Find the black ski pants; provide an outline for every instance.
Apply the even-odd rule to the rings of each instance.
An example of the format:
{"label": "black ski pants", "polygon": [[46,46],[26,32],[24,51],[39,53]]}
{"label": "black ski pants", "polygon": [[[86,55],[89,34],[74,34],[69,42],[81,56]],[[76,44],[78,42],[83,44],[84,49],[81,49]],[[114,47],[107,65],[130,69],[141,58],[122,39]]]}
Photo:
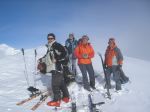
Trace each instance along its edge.
{"label": "black ski pants", "polygon": [[53,71],[52,72],[52,88],[54,95],[54,99],[52,100],[56,101],[61,100],[61,98],[65,97],[69,97],[69,94],[66,84],[65,85],[63,74],[61,72]]}

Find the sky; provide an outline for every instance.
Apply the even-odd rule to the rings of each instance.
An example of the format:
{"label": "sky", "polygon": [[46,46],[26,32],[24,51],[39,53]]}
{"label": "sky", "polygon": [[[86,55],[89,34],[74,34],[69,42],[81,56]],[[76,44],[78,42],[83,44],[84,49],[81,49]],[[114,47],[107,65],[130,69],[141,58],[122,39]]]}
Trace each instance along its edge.
{"label": "sky", "polygon": [[149,53],[150,43],[150,0],[0,0],[0,44],[4,43],[8,45],[18,49],[23,48],[33,48],[47,43],[47,34],[53,32],[56,36],[57,41],[63,44],[68,37],[68,34],[73,32],[76,38],[79,39],[82,35],[86,34],[89,36],[90,40],[96,51],[103,52],[107,46],[107,42],[110,37],[115,37],[118,46],[122,51],[124,55],[128,56],[142,59],[150,61],[150,51]]}

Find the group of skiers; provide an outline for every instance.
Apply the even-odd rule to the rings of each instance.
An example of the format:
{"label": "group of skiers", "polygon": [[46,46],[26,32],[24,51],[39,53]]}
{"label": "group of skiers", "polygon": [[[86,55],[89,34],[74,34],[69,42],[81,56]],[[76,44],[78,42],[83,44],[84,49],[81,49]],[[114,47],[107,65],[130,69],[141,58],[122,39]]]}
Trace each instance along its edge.
{"label": "group of skiers", "polygon": [[[95,86],[95,80],[94,71],[91,59],[93,58],[95,54],[94,50],[92,46],[89,42],[89,38],[87,35],[83,35],[78,41],[75,38],[73,33],[69,34],[69,38],[66,41],[64,46],[57,42],[56,43],[56,38],[54,34],[50,32],[47,36],[48,44],[46,45],[47,47],[47,52],[45,56],[39,59],[39,63],[38,68],[42,73],[51,73],[52,75],[52,88],[54,96],[53,100],[47,103],[50,106],[60,106],[61,101],[68,103],[70,99],[69,94],[67,87],[67,83],[68,84],[70,80],[74,80],[76,75],[77,75],[76,62],[78,59],[78,65],[82,74],[83,80],[83,86],[85,90],[90,91],[92,90],[90,89],[96,89]],[[111,73],[113,73],[113,77],[116,84],[116,90],[121,90],[121,85],[122,83],[126,83],[129,79],[124,74],[122,70],[123,58],[122,54],[120,50],[117,46],[114,38],[110,38],[108,44],[105,55],[105,59],[104,64],[106,71],[108,79],[108,83],[107,87],[111,88],[110,77],[111,77]],[[88,74],[89,76],[89,82],[88,79]],[[123,74],[122,76],[119,74]]]}

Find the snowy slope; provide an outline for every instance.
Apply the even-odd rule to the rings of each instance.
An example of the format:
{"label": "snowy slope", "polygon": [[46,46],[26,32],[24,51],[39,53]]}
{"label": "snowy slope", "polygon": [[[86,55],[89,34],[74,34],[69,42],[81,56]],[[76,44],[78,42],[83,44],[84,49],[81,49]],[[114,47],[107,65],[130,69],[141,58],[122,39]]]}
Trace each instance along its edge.
{"label": "snowy slope", "polygon": [[[123,68],[126,74],[126,75],[130,77],[131,83],[129,83],[125,85],[123,85],[123,90],[118,93],[115,92],[113,88],[112,90],[111,88],[112,100],[105,99],[103,96],[105,92],[103,88],[104,82],[104,75],[102,71],[102,67],[101,64],[100,59],[97,54],[93,60],[93,62],[94,68],[97,76],[96,81],[96,87],[101,91],[99,92],[95,92],[93,93],[94,97],[93,98],[95,102],[101,101],[105,101],[105,105],[101,106],[101,110],[104,112],[149,112],[150,110],[150,90],[148,86],[149,86],[150,76],[149,74],[150,62],[145,61],[137,59],[125,57],[124,65]],[[16,103],[21,100],[27,98],[29,93],[26,89],[27,88],[27,84],[24,73],[24,64],[23,57],[21,52],[3,44],[4,45],[0,45],[0,101],[0,112],[31,112],[30,108],[37,102],[39,98],[37,98],[28,103],[27,103],[22,106],[17,106]],[[82,87],[82,86],[75,83],[74,83],[69,86],[69,90],[70,94],[73,92],[77,102],[77,105],[88,104],[87,99],[88,92],[85,91]],[[25,56],[29,78],[30,85],[34,85],[35,62],[34,61],[34,49],[27,49],[29,50],[25,50]],[[42,89],[40,90],[44,90],[47,88],[51,89],[50,83],[51,77],[51,76],[36,75],[36,87]],[[35,111],[38,112],[53,112],[52,108],[48,107],[45,102]],[[37,58],[41,57],[45,54],[46,50],[45,46],[41,46],[37,48],[37,52],[38,54]],[[78,112],[88,112],[88,108],[79,108]],[[61,110],[57,112],[72,112],[68,109],[66,110]],[[69,106],[70,104],[66,104],[62,103],[62,106]],[[52,98],[50,97],[49,97],[46,102],[50,100]]]}
{"label": "snowy slope", "polygon": [[0,44],[0,58],[3,58],[5,56],[13,55],[19,52],[17,51],[19,50],[16,50],[13,48],[5,44]]}

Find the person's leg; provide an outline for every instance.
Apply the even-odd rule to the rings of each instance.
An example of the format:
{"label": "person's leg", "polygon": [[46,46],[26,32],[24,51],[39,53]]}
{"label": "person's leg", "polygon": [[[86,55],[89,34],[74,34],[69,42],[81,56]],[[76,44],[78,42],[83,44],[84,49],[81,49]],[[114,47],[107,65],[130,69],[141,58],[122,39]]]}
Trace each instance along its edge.
{"label": "person's leg", "polygon": [[110,90],[111,88],[111,84],[110,79],[112,71],[112,67],[107,67],[106,72],[106,77],[105,82],[107,78],[107,81],[105,85],[106,89],[108,87]]}
{"label": "person's leg", "polygon": [[85,89],[89,91],[90,91],[90,87],[88,81],[87,73],[86,66],[83,64],[79,64],[79,67],[82,74],[83,80],[83,84]]}
{"label": "person's leg", "polygon": [[62,101],[66,102],[67,103],[68,103],[70,98],[69,97],[69,92],[67,87],[63,79],[60,87],[60,88],[62,92]]}
{"label": "person's leg", "polygon": [[90,85],[94,90],[95,88],[95,79],[93,65],[91,64],[87,64],[86,67],[89,75]]}
{"label": "person's leg", "polygon": [[72,73],[72,54],[70,54],[69,57],[69,61],[68,66],[69,64],[69,69]]}
{"label": "person's leg", "polygon": [[52,73],[52,88],[54,96],[54,99],[52,100],[57,101],[61,99],[60,85],[61,85],[62,74],[59,73],[55,71],[52,71],[55,73]]}
{"label": "person's leg", "polygon": [[121,84],[120,77],[120,73],[117,68],[117,66],[112,66],[113,77],[116,83],[116,90],[121,90]]}
{"label": "person's leg", "polygon": [[68,89],[63,79],[60,87],[60,88],[63,94],[63,97],[69,97],[69,94]]}
{"label": "person's leg", "polygon": [[76,59],[72,59],[72,71],[76,77],[77,74],[76,67]]}
{"label": "person's leg", "polygon": [[58,72],[54,71],[52,73],[52,88],[54,96],[53,100],[48,102],[47,105],[52,106],[60,106],[61,94],[60,87],[61,81],[61,77],[62,77]]}

